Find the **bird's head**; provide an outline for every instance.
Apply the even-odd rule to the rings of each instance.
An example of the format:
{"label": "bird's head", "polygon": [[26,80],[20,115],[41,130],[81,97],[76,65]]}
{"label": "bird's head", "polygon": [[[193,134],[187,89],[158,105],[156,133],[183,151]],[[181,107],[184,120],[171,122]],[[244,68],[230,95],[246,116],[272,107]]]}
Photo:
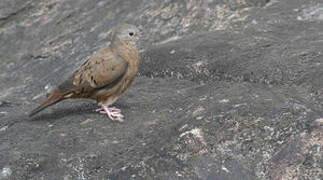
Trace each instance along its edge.
{"label": "bird's head", "polygon": [[120,43],[125,43],[128,45],[136,45],[140,37],[140,33],[139,29],[135,26],[130,24],[124,24],[117,26],[114,32],[112,40],[112,43],[116,43],[116,42]]}

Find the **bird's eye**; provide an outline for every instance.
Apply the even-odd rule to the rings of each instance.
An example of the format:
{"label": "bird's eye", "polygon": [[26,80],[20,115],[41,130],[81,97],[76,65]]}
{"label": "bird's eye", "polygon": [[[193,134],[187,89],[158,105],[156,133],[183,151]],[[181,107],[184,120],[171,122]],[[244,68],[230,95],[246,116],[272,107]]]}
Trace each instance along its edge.
{"label": "bird's eye", "polygon": [[132,36],[135,34],[132,32],[130,32],[129,35]]}

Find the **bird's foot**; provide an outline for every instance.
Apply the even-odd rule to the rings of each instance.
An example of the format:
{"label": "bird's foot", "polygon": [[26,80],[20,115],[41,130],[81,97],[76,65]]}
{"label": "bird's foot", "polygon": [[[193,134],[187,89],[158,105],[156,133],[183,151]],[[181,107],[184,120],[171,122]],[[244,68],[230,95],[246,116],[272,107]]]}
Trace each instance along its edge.
{"label": "bird's foot", "polygon": [[117,108],[113,107],[110,107],[112,108],[105,106],[100,107],[102,108],[96,109],[96,112],[99,112],[100,110],[100,113],[106,113],[107,110],[111,112],[121,112],[121,110]]}
{"label": "bird's foot", "polygon": [[103,114],[107,114],[110,119],[112,120],[116,120],[122,122],[123,122],[123,120],[124,116],[121,114],[121,110],[117,108],[113,107],[110,108],[106,106],[102,106],[102,107],[96,110],[96,111],[101,113]]}

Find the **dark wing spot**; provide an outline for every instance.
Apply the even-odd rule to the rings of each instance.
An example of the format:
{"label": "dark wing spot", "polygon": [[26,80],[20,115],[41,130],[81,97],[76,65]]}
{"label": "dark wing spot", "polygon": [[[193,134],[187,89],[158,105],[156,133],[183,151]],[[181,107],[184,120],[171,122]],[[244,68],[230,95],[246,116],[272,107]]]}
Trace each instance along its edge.
{"label": "dark wing spot", "polygon": [[93,79],[94,84],[97,85],[98,85],[95,79]]}
{"label": "dark wing spot", "polygon": [[81,84],[83,79],[83,74],[81,72],[79,79],[79,84]]}

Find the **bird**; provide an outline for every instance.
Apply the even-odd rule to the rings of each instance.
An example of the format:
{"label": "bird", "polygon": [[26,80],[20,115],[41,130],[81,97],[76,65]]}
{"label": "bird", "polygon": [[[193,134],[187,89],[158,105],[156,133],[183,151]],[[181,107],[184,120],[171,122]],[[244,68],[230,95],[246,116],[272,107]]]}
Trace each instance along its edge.
{"label": "bird", "polygon": [[140,31],[135,25],[129,24],[119,24],[114,30],[110,44],[99,50],[82,64],[79,68],[53,90],[45,101],[40,105],[29,113],[29,117],[33,116],[46,108],[66,99],[84,98],[89,99],[96,100],[100,108],[95,111],[108,115],[107,116],[112,120],[123,121],[124,116],[121,112],[121,110],[115,107],[110,107],[128,88],[132,83],[138,71],[141,60],[140,54],[138,50],[138,45],[140,38]]}

